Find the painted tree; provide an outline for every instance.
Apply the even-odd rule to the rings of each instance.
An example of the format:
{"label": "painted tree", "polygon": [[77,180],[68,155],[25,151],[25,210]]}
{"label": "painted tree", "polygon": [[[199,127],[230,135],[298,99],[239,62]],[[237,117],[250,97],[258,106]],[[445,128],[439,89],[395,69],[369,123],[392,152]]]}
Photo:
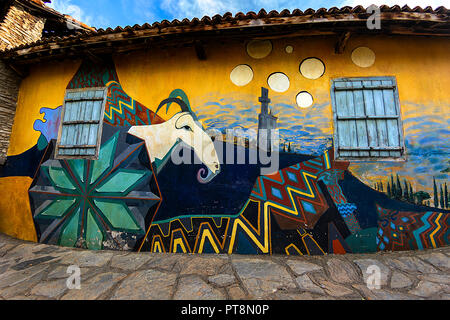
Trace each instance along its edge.
{"label": "painted tree", "polygon": [[438,195],[436,182],[434,176],[433,179],[433,185],[434,201],[434,207],[436,207],[436,209],[439,205],[439,197]]}
{"label": "painted tree", "polygon": [[387,193],[388,197],[392,197],[392,192],[391,187],[388,179],[387,186]]}
{"label": "painted tree", "polygon": [[447,187],[447,183],[445,183],[444,188],[444,198],[445,198],[444,200],[445,208],[448,208],[450,204],[449,203],[449,195]]}
{"label": "painted tree", "polygon": [[444,201],[445,201],[443,189],[442,183],[440,186],[440,207],[444,209],[445,208],[445,204]]}
{"label": "painted tree", "polygon": [[396,197],[397,193],[397,192],[394,180],[393,174],[392,173],[390,177],[391,179],[391,197],[394,198]]}
{"label": "painted tree", "polygon": [[415,203],[415,199],[413,189],[411,183],[409,183],[409,189],[410,201],[411,203]]}
{"label": "painted tree", "polygon": [[404,196],[405,200],[409,202],[410,198],[409,200],[409,193],[407,181],[408,180],[404,179]]}
{"label": "painted tree", "polygon": [[403,196],[403,192],[399,177],[398,173],[397,175],[396,173],[397,187],[397,193],[396,198],[399,200],[401,200]]}

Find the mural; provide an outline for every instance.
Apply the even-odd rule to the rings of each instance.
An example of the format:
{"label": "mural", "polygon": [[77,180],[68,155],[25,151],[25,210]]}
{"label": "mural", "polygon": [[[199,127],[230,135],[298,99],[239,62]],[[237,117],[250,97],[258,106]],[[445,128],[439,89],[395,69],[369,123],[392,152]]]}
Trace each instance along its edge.
{"label": "mural", "polygon": [[[293,102],[282,95],[289,90],[292,81],[288,73],[274,72],[267,76],[267,83],[260,87],[262,96],[231,95],[220,97],[213,94],[202,96],[202,104],[191,105],[189,91],[175,87],[155,105],[147,106],[127,94],[119,78],[115,63],[95,64],[85,60],[67,85],[67,89],[107,87],[107,95],[98,160],[55,158],[55,147],[61,120],[61,106],[40,108],[43,119],[36,119],[32,128],[41,134],[35,146],[20,154],[9,157],[1,173],[1,177],[28,177],[32,180],[28,189],[30,208],[38,242],[96,250],[105,249],[162,252],[313,255],[373,252],[388,250],[419,250],[450,245],[450,230],[449,192],[447,188],[448,164],[442,164],[441,156],[428,152],[435,149],[433,137],[417,133],[437,119],[413,129],[414,134],[406,136],[406,144],[414,166],[405,167],[398,163],[387,162],[384,167],[371,161],[359,162],[336,160],[333,146],[332,125],[329,116],[323,116],[330,108],[329,102],[316,102],[313,93],[299,89]],[[325,62],[318,58],[306,58],[301,61],[298,73],[313,82],[326,74]],[[231,71],[229,81],[238,88],[252,83],[254,75],[253,66],[239,64]],[[253,59],[265,59],[274,49],[271,41],[249,42],[246,53]],[[433,166],[432,193],[421,178],[419,161],[425,153]],[[352,54],[353,63],[362,68],[369,67],[375,63],[374,51],[363,49]],[[260,172],[272,164],[263,163],[261,150],[278,158],[278,167],[266,175]],[[260,144],[259,128],[269,130],[267,145]],[[172,154],[194,160],[189,163],[174,164]],[[227,133],[231,128],[239,139],[230,139]],[[447,129],[438,127],[440,134],[449,134]],[[193,136],[200,137],[201,145],[194,143]],[[293,54],[291,46],[285,49],[285,54]],[[412,120],[406,116],[405,128]],[[251,159],[254,155],[258,161],[238,161]],[[280,136],[271,135],[278,128]]]}

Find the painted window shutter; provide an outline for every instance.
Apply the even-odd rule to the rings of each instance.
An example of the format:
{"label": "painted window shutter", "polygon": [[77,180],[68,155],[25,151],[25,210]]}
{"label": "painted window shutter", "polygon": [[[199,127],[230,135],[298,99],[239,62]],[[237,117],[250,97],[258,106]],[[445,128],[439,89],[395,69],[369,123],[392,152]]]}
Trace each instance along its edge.
{"label": "painted window shutter", "polygon": [[334,79],[332,87],[332,94],[335,129],[335,150],[337,159],[362,159],[381,158],[390,159],[401,158],[404,153],[404,145],[400,110],[396,80],[392,77],[375,77],[373,78],[350,78]]}
{"label": "painted window shutter", "polygon": [[89,88],[87,89],[71,89],[66,91],[66,93],[62,115],[62,120],[58,140],[56,151],[57,158],[97,158],[101,135],[101,129],[106,98],[106,88]]}

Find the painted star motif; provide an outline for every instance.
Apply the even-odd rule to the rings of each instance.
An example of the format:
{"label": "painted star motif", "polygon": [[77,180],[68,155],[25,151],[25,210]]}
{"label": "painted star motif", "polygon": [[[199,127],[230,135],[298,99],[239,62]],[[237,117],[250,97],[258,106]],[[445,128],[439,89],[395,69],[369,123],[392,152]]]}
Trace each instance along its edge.
{"label": "painted star motif", "polygon": [[150,182],[153,176],[152,172],[140,164],[139,155],[145,147],[143,142],[128,146],[121,154],[118,150],[119,131],[101,146],[99,153],[99,160],[72,159],[66,160],[48,160],[42,164],[29,192],[32,200],[34,217],[37,226],[40,231],[40,242],[51,243],[71,247],[83,247],[96,250],[105,248],[128,249],[145,235],[145,218],[150,208],[161,199],[150,191]]}

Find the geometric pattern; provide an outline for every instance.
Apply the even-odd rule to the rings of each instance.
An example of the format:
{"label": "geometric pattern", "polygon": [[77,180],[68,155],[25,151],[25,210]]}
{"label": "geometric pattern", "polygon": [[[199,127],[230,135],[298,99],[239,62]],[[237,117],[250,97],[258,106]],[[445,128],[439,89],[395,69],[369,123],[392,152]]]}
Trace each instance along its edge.
{"label": "geometric pattern", "polygon": [[104,122],[114,126],[128,126],[158,124],[165,121],[153,112],[126,94],[120,85],[113,61],[103,64],[97,64],[85,59],[80,67],[69,83],[67,89],[87,88],[98,87],[107,87],[107,99],[104,116]]}
{"label": "geometric pattern", "polygon": [[354,214],[357,208],[355,204],[351,203],[344,203],[346,204],[341,204],[337,205],[338,212],[339,212],[346,224],[352,234],[353,234],[361,230],[361,229],[355,215]]}
{"label": "geometric pattern", "polygon": [[338,210],[342,217],[346,217],[352,214],[357,208],[355,204],[351,203],[345,203],[341,204],[338,204],[337,206]]}
{"label": "geometric pattern", "polygon": [[323,194],[318,188],[316,181],[318,174],[326,169],[322,157],[318,157],[283,169],[271,175],[262,176],[258,177],[250,198],[263,201],[265,210],[269,210],[275,217],[280,216],[288,219],[292,221],[293,229],[301,228],[312,229],[320,218],[323,213],[328,209],[328,205]]}
{"label": "geometric pattern", "polygon": [[145,218],[150,208],[160,201],[160,197],[152,193],[150,189],[150,182],[154,174],[140,164],[139,155],[146,150],[143,142],[131,145],[124,150],[119,150],[118,145],[120,131],[116,131],[100,148],[99,160],[69,159],[55,161],[53,155],[43,157],[52,159],[43,162],[40,166],[29,191],[34,219],[38,234],[39,242],[54,244],[71,247],[82,247],[95,250],[104,249],[132,249],[145,234]]}
{"label": "geometric pattern", "polygon": [[350,203],[349,204],[338,182],[339,180],[343,180],[344,176],[344,170],[339,170],[333,169],[324,172],[319,176],[318,180],[323,181],[326,186],[331,197],[337,208],[339,213],[342,217],[351,233],[354,234],[361,230],[360,226],[356,218],[355,212],[357,209],[356,204]]}
{"label": "geometric pattern", "polygon": [[325,254],[313,237],[306,229],[312,229],[322,215],[328,208],[325,198],[317,185],[317,175],[330,167],[323,156],[283,169],[272,175],[258,177],[249,199],[236,215],[224,214],[219,217],[203,216],[175,219],[165,222],[151,224],[147,234],[138,251],[194,253],[211,253],[272,254],[275,248],[272,244],[272,226],[275,221],[288,221],[288,223],[277,223],[287,232],[292,231],[292,237],[280,240],[292,239],[282,247],[276,248],[278,253],[294,254],[321,255]]}
{"label": "geometric pattern", "polygon": [[351,249],[350,249],[342,236],[337,229],[334,223],[330,222],[329,224],[328,222],[328,245],[329,253],[338,254],[340,254],[351,253]]}
{"label": "geometric pattern", "polygon": [[[348,238],[365,235],[358,222],[357,205],[348,202],[338,182],[343,180],[349,162],[336,162],[333,158],[333,150],[327,150],[319,157],[290,166],[270,175],[258,177],[246,202],[238,212],[224,213],[220,216],[195,215],[152,223],[152,219],[158,210],[162,200],[155,174],[143,141],[129,145],[122,127],[157,124],[164,122],[162,118],[126,94],[120,84],[113,63],[105,65],[91,63],[86,60],[69,83],[67,89],[95,87],[107,87],[107,98],[104,115],[104,128],[99,160],[53,160],[55,132],[45,132],[45,123],[37,121],[35,130],[40,130],[49,144],[40,143],[47,148],[29,191],[32,212],[40,242],[93,249],[111,249],[128,250],[136,248],[140,251],[198,253],[226,253],[261,254],[284,253],[290,255],[321,255],[326,254],[321,246],[328,246],[328,253],[344,253],[352,251],[342,235]],[[385,209],[377,205],[379,217],[378,226],[370,235],[379,250],[403,250],[433,248],[449,244],[449,214],[437,212],[403,212]],[[105,126],[118,130],[110,136],[106,135]],[[325,185],[328,195],[324,194],[319,186],[319,181]],[[181,95],[184,102],[184,92],[176,90],[171,94]],[[325,200],[329,195],[335,206]],[[49,114],[53,111],[43,110]]]}
{"label": "geometric pattern", "polygon": [[85,59],[82,64],[78,70],[69,83],[66,89],[90,88],[95,87],[104,87],[107,82],[112,81],[117,81],[118,77],[113,62],[110,62],[106,64],[95,63],[87,59]]}
{"label": "geometric pattern", "polygon": [[378,251],[390,251],[419,250],[441,247],[450,244],[450,214],[439,212],[406,212],[394,210],[389,210],[377,205],[377,210],[379,215],[377,239],[376,240]]}
{"label": "geometric pattern", "polygon": [[107,82],[107,100],[105,108],[104,119],[105,122],[113,126],[129,126],[146,125],[162,123],[164,122],[164,120],[146,107],[126,94],[119,83],[115,81]]}

